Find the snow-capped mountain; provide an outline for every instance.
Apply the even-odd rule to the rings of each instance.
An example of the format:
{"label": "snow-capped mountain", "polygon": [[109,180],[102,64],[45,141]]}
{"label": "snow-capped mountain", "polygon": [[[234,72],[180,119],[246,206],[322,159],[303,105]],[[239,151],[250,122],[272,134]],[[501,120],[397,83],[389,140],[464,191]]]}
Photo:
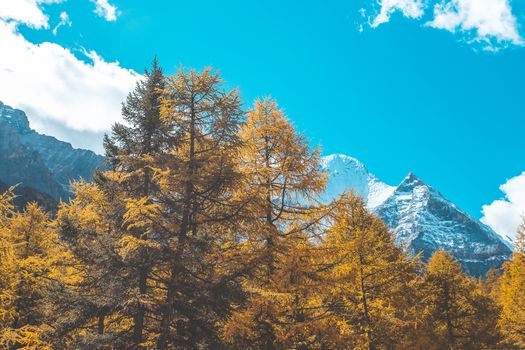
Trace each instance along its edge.
{"label": "snow-capped mountain", "polygon": [[352,157],[340,154],[334,154],[322,158],[322,170],[329,174],[326,191],[322,196],[323,200],[328,201],[339,196],[346,191],[351,190],[365,199],[369,209],[373,209],[385,201],[394,191],[396,187],[385,184],[367,170],[365,166],[358,160]]}
{"label": "snow-capped mountain", "polygon": [[445,198],[436,190],[411,173],[396,187],[387,185],[368,172],[362,163],[354,158],[343,155],[330,155],[323,159],[322,168],[330,175],[323,199],[327,201],[336,197],[346,191],[352,190],[366,199],[368,208],[381,217],[395,232],[397,243],[406,247],[413,254],[421,253],[425,260],[436,250],[443,249],[452,253],[468,273],[475,275],[481,275],[491,268],[497,268],[511,256],[511,248],[492,229],[471,217]]}

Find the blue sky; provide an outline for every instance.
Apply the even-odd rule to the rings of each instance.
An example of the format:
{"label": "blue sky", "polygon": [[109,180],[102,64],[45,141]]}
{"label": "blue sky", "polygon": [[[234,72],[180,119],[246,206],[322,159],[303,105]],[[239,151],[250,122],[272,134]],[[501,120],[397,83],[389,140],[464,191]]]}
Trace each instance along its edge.
{"label": "blue sky", "polygon": [[[333,1],[214,1],[72,0],[49,4],[36,0],[7,0],[33,2],[48,17],[47,26],[20,20],[14,31],[32,46],[48,42],[73,54],[74,58],[68,58],[55,70],[68,66],[75,58],[89,66],[101,65],[94,77],[82,67],[74,70],[86,81],[101,82],[105,89],[98,92],[95,84],[74,92],[89,98],[90,113],[98,116],[69,120],[83,104],[81,97],[71,98],[79,103],[61,107],[60,98],[68,100],[67,87],[44,114],[39,107],[13,94],[0,100],[33,111],[36,127],[79,145],[96,149],[100,135],[107,129],[107,120],[118,120],[118,102],[140,72],[156,54],[169,74],[181,66],[200,68],[211,66],[218,68],[231,87],[239,87],[248,108],[255,97],[274,96],[299,129],[304,132],[314,145],[320,144],[325,154],[344,153],[358,158],[383,181],[396,185],[411,170],[472,215],[480,218],[482,206],[499,199],[514,206],[513,215],[522,208],[525,186],[506,196],[498,187],[525,171],[525,87],[525,48],[522,41],[525,1],[485,0],[494,7],[477,8],[473,0],[450,0],[454,8],[441,9],[441,17],[436,16],[436,3],[405,0],[364,1],[359,0]],[[516,21],[509,23],[504,4]],[[63,25],[53,32],[63,12]],[[113,85],[105,86],[105,73]],[[103,7],[115,9],[112,17]],[[494,9],[503,11],[496,19]],[[104,101],[111,94],[111,105]]]}

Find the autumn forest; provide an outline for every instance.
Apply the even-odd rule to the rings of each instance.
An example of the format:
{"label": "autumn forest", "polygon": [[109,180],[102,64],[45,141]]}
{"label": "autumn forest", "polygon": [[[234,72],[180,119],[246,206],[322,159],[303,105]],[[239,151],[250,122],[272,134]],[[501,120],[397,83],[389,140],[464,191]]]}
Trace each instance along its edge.
{"label": "autumn forest", "polygon": [[304,136],[297,131],[273,98],[262,98],[246,110],[237,89],[228,90],[217,71],[181,69],[172,76],[165,76],[156,59],[122,106],[123,124],[115,124],[104,142],[107,166],[96,173],[93,182],[73,182],[75,197],[61,203],[56,212],[46,212],[36,204],[15,208],[13,188],[0,196],[0,348],[36,350],[63,349],[261,349],[328,350],[332,349],[397,350],[525,349],[525,224],[520,227],[513,257],[499,270],[492,270],[482,278],[468,276],[449,253],[439,250],[427,261],[396,245],[393,232],[376,216],[368,211],[363,199],[349,192],[327,205],[319,200],[327,179],[319,167],[321,151],[312,147]]}

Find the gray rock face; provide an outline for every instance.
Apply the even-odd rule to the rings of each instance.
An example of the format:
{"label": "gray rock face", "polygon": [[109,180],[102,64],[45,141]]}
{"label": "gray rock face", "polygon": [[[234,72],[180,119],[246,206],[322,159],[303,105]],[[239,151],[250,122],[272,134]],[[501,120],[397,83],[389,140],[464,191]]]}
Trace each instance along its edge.
{"label": "gray rock face", "polygon": [[24,186],[33,188],[52,197],[57,200],[66,200],[71,194],[70,182],[82,178],[87,180],[91,179],[96,168],[102,166],[104,158],[89,150],[75,149],[68,143],[60,141],[53,137],[40,134],[30,128],[28,119],[24,112],[10,107],[0,102],[0,180],[10,185],[20,183]]}
{"label": "gray rock face", "polygon": [[[389,186],[381,182],[366,170],[363,165],[353,158],[341,155],[333,155],[324,158],[322,168],[329,174],[328,187],[323,199],[330,200],[346,191],[351,190],[364,197],[370,210],[380,216],[395,233],[397,245],[405,246],[413,255],[421,253],[424,260],[428,259],[434,252],[441,249],[451,252],[469,274],[477,276],[485,274],[490,268],[497,268],[512,255],[511,248],[492,229],[471,217],[445,198],[436,190],[411,173],[396,187]],[[371,191],[370,183],[375,183],[377,190]]]}
{"label": "gray rock face", "polygon": [[38,152],[41,158],[53,175],[56,180],[62,187],[65,192],[70,192],[70,182],[81,178],[90,181],[96,168],[101,167],[105,159],[91,151],[82,149],[75,149],[68,143],[60,141],[53,137],[32,132],[21,136],[21,139],[24,144],[29,145]]}

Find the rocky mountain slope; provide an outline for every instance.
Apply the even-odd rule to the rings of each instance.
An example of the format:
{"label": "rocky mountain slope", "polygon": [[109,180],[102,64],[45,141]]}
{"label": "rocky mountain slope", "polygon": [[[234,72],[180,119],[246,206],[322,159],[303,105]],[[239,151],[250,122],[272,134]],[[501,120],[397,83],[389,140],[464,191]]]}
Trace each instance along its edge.
{"label": "rocky mountain slope", "polygon": [[0,102],[0,180],[8,185],[20,184],[24,187],[30,187],[57,200],[69,198],[70,192],[70,181],[82,178],[90,180],[96,168],[102,166],[105,158],[88,150],[75,149],[68,143],[60,141],[53,137],[40,134],[31,129],[26,114],[22,111],[14,109]]}
{"label": "rocky mountain slope", "polygon": [[459,260],[466,271],[473,275],[483,275],[488,269],[500,267],[502,263],[511,256],[511,248],[493,230],[468,215],[430,186],[411,173],[396,187],[384,184],[373,175],[356,159],[343,155],[333,155],[323,158],[323,169],[328,172],[329,178],[324,200],[329,200],[342,193],[351,190],[365,198],[369,208],[383,219],[396,234],[396,242],[405,247],[413,254],[421,253],[425,260],[435,251],[441,249],[449,251]]}

